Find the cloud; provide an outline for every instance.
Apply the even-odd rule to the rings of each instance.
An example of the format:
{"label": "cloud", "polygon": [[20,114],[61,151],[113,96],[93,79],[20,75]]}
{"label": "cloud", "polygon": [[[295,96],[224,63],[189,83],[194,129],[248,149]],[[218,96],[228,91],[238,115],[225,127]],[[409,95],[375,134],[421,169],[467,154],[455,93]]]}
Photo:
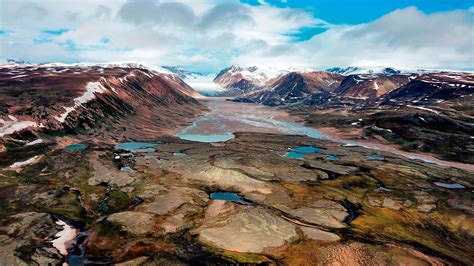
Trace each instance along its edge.
{"label": "cloud", "polygon": [[266,1],[261,5],[247,5],[234,0],[219,1],[211,0],[108,0],[101,1],[85,0],[12,1],[0,0],[0,39],[0,59],[13,58],[36,62],[60,61],[68,63],[82,61],[93,62],[116,61],[138,61],[149,64],[162,65],[182,65],[198,71],[216,71],[230,64],[257,65],[284,67],[321,67],[341,65],[387,65],[397,67],[422,67],[462,69],[473,68],[473,9],[426,14],[413,7],[393,11],[372,22],[356,25],[335,25],[317,18],[306,9],[272,6]]}
{"label": "cloud", "polygon": [[194,24],[196,17],[192,8],[186,4],[175,2],[169,2],[161,3],[151,0],[130,0],[122,6],[118,14],[119,17],[125,21],[131,22],[138,25],[150,25],[154,26],[165,25],[169,25],[181,27],[187,27]]}
{"label": "cloud", "polygon": [[241,26],[246,25],[250,26],[254,26],[256,22],[251,15],[250,8],[244,5],[236,3],[219,3],[207,12],[202,18],[198,26],[199,29],[207,31],[216,29],[221,30],[225,30],[232,29],[238,25]]}
{"label": "cloud", "polygon": [[315,36],[301,47],[308,52],[313,51],[311,59],[320,64],[329,65],[331,57],[333,64],[348,65],[386,65],[413,68],[420,67],[466,69],[473,67],[474,58],[473,43],[474,38],[473,25],[473,15],[467,11],[455,11],[426,14],[413,7],[398,9],[370,23],[351,26],[334,27],[325,32]]}

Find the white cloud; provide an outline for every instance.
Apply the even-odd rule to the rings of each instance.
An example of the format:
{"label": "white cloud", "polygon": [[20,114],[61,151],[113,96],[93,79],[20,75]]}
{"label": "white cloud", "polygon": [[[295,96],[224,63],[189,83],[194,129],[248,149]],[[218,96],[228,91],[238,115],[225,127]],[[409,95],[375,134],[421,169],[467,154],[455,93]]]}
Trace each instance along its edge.
{"label": "white cloud", "polygon": [[[279,8],[269,5],[251,6],[234,1],[194,0],[109,0],[105,1],[79,0],[18,1],[0,0],[0,29],[9,31],[7,35],[0,36],[0,58],[14,58],[36,62],[59,61],[68,62],[139,61],[144,63],[162,65],[181,65],[189,67],[193,70],[214,71],[233,63],[250,65],[310,67],[344,65],[388,65],[396,67],[434,67],[458,69],[473,69],[473,9],[425,14],[412,7],[394,11],[370,23],[357,25],[332,25],[301,9]],[[304,42],[296,42],[288,33],[296,33],[303,27],[311,27],[316,25],[327,27],[327,31]],[[59,36],[42,33],[42,29],[70,29]]]}
{"label": "white cloud", "polygon": [[332,62],[336,64],[347,65],[386,65],[411,68],[419,67],[463,69],[474,69],[474,45],[473,16],[467,11],[456,11],[425,14],[413,7],[396,10],[371,23],[352,26],[335,27],[321,34],[315,36],[301,46],[307,54],[313,51],[311,60],[327,65]]}

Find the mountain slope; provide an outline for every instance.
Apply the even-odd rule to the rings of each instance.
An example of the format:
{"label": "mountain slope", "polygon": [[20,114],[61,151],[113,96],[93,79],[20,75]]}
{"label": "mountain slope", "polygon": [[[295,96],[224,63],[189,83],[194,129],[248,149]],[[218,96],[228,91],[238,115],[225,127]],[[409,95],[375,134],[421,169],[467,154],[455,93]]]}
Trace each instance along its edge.
{"label": "mountain slope", "polygon": [[338,88],[334,92],[339,96],[346,97],[350,97],[372,99],[379,97],[386,94],[393,90],[398,88],[403,85],[409,82],[410,80],[409,76],[403,75],[372,75],[363,74],[359,75],[352,75],[348,76],[343,80]]}
{"label": "mountain slope", "polygon": [[275,78],[288,71],[284,71],[275,69],[262,69],[254,66],[245,68],[236,65],[232,65],[231,67],[221,70],[216,76],[213,81],[220,86],[228,90],[226,95],[230,96],[234,96],[249,92],[263,87],[270,82]]}
{"label": "mountain slope", "polygon": [[141,65],[114,64],[112,65],[9,65],[0,67],[0,137],[16,133],[22,130],[54,132],[81,131],[85,130],[90,134],[100,136],[112,136],[117,138],[130,137],[137,135],[151,135],[163,132],[183,123],[188,119],[205,108],[191,97],[198,94],[176,75],[151,69]]}
{"label": "mountain slope", "polygon": [[434,73],[424,74],[386,95],[383,100],[383,104],[404,103],[410,103],[425,104],[437,101],[441,101],[453,99],[474,94],[474,75],[466,73],[441,72],[439,73]]}
{"label": "mountain slope", "polygon": [[238,101],[248,101],[261,103],[273,106],[299,102],[306,99],[312,95],[316,94],[321,95],[327,95],[339,86],[339,85],[344,76],[338,74],[326,72],[292,72],[278,78],[263,89],[236,99]]}

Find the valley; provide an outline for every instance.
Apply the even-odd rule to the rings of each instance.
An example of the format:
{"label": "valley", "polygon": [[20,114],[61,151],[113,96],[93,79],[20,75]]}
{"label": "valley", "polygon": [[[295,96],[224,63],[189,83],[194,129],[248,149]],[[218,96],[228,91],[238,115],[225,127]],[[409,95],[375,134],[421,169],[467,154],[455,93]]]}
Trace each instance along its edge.
{"label": "valley", "polygon": [[48,265],[75,266],[103,265],[134,266],[229,265],[316,266],[474,266],[474,1],[371,1],[217,0],[0,0],[0,266],[37,266]]}
{"label": "valley", "polygon": [[[468,116],[471,96],[453,97],[428,105],[405,104],[381,105],[360,105],[360,99],[342,106],[345,97],[331,96],[318,105],[306,102],[320,95],[329,95],[340,86],[322,87],[330,78],[343,85],[344,75],[318,72],[290,75],[280,87],[287,97],[288,103],[275,106],[276,98],[268,94],[265,102],[256,103],[244,92],[238,97],[207,97],[199,95],[177,75],[163,70],[133,65],[105,66],[62,66],[5,68],[1,77],[0,99],[3,103],[1,126],[0,165],[0,257],[10,264],[90,264],[155,265],[274,264],[299,265],[360,264],[459,265],[472,263],[474,251],[468,243],[474,241],[474,224],[473,202],[474,172],[469,145],[472,127]],[[405,143],[408,130],[415,130],[415,139],[434,149],[413,148]],[[448,142],[446,146],[426,142],[442,132],[439,142],[458,137],[461,143]],[[376,83],[393,85],[392,77],[378,78]],[[302,93],[295,94],[290,88],[300,88]],[[260,87],[253,93],[269,93]],[[382,135],[390,129],[394,136]],[[425,125],[423,119],[436,126]],[[365,102],[379,99],[377,95]],[[356,88],[356,94],[366,91]],[[92,92],[89,84],[95,84]]]}

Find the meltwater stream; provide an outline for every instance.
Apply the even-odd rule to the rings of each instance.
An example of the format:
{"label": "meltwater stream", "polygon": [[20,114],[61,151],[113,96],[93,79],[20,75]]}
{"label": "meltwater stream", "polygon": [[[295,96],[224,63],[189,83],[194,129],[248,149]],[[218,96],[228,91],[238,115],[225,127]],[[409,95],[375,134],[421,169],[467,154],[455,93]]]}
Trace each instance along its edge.
{"label": "meltwater stream", "polygon": [[296,122],[284,111],[262,105],[239,103],[228,101],[224,98],[218,97],[208,97],[202,101],[212,110],[202,116],[198,117],[192,124],[178,132],[176,135],[183,139],[202,142],[217,142],[226,141],[235,137],[233,133],[238,132],[279,133],[277,134],[300,135],[305,135],[314,138],[320,138],[324,135],[319,131],[315,129],[306,127]]}
{"label": "meltwater stream", "polygon": [[[195,119],[193,123],[179,131],[176,136],[188,140],[202,142],[223,142],[234,138],[234,132],[247,132],[268,133],[294,135],[304,135],[312,138],[321,139],[327,139],[344,144],[344,146],[360,146],[370,149],[390,152],[411,159],[415,159],[434,164],[449,166],[465,169],[474,169],[474,165],[445,161],[441,160],[429,155],[402,151],[393,146],[378,143],[362,142],[341,139],[325,134],[313,128],[307,127],[297,122],[286,112],[277,108],[257,104],[233,102],[223,97],[206,97],[200,100],[211,109],[209,112]],[[337,160],[338,158],[334,156],[329,156],[327,160]],[[381,158],[373,157],[372,160],[382,160]]]}

